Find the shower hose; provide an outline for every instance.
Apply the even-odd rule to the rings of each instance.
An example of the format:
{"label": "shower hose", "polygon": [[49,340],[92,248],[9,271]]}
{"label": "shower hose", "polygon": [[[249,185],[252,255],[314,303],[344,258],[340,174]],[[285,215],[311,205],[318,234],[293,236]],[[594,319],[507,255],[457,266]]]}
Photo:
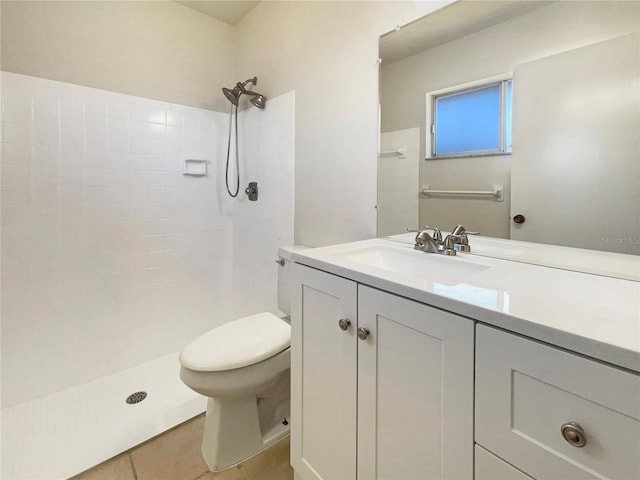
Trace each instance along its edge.
{"label": "shower hose", "polygon": [[[225,175],[225,179],[227,191],[232,198],[234,198],[238,196],[240,185],[240,178],[238,148],[238,136],[237,113],[237,106],[232,104],[229,117],[229,130],[226,162]],[[235,134],[235,152],[236,174],[236,184],[235,193],[232,193],[229,184],[229,166],[232,130],[232,126],[234,126]],[[235,116],[235,126],[233,121]]]}

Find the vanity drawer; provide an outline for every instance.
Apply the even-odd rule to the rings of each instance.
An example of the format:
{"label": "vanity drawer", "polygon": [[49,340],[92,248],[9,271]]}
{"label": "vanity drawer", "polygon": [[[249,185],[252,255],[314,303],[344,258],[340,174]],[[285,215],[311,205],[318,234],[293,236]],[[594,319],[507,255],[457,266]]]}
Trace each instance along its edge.
{"label": "vanity drawer", "polygon": [[535,480],[523,473],[486,450],[479,445],[475,445],[475,459],[474,480]]}
{"label": "vanity drawer", "polygon": [[[545,345],[489,327],[478,325],[476,334],[476,442],[534,478],[572,480],[602,478],[640,480],[640,376]],[[567,435],[576,445],[572,445],[560,432],[563,425],[568,428]],[[586,444],[580,448],[581,431],[585,433]]]}

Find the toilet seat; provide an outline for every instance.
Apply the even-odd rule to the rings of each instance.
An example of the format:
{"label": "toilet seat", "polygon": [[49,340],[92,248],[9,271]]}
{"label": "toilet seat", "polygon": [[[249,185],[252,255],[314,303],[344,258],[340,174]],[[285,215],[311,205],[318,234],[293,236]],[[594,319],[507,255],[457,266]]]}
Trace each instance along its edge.
{"label": "toilet seat", "polygon": [[194,371],[221,371],[235,369],[252,365],[267,359],[284,350],[290,346],[291,330],[290,325],[272,313],[265,312],[241,318],[213,329],[197,338],[184,349],[180,355],[180,361],[183,366]]}

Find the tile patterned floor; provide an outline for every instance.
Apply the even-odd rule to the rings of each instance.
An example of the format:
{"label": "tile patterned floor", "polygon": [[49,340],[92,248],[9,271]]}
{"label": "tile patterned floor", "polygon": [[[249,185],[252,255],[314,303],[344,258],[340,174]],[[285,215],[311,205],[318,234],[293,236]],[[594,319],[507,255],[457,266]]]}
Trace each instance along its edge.
{"label": "tile patterned floor", "polygon": [[71,480],[293,480],[293,471],[289,464],[289,453],[290,447],[289,438],[283,440],[266,451],[236,467],[217,473],[210,472],[200,452],[204,423],[204,415],[201,415],[118,456],[72,478]]}

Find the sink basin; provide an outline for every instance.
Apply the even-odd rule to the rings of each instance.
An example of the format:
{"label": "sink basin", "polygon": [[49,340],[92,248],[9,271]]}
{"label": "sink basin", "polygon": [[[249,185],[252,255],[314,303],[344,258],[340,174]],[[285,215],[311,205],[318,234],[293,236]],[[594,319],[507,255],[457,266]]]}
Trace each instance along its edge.
{"label": "sink basin", "polygon": [[433,283],[448,285],[456,285],[465,281],[490,267],[486,265],[470,261],[461,255],[450,257],[418,251],[409,246],[397,247],[392,247],[384,245],[371,245],[333,253],[344,260],[350,261],[395,273],[402,274]]}

